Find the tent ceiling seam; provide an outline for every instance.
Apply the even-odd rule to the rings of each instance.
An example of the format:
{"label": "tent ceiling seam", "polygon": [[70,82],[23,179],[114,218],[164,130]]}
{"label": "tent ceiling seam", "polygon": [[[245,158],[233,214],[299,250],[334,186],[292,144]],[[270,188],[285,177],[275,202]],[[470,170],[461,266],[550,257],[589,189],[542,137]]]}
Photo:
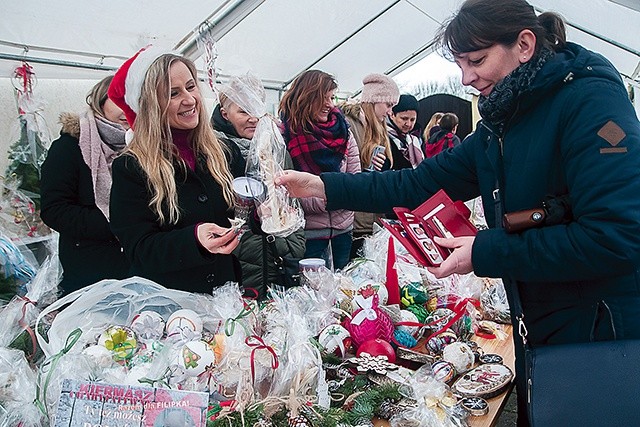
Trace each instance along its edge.
{"label": "tent ceiling seam", "polygon": [[402,0],[396,0],[389,5],[358,28],[342,40],[332,47],[319,57],[312,63],[308,66],[302,69],[293,77],[284,83],[283,89],[290,85],[297,75],[312,68],[321,61],[328,56],[345,43],[352,38],[369,25],[389,11],[392,8],[398,4]]}
{"label": "tent ceiling seam", "polygon": [[[614,46],[618,48],[633,54],[640,57],[640,51],[616,41],[610,38],[588,29],[587,28],[568,20],[563,16],[565,23],[569,26],[577,30],[596,38]],[[542,13],[546,11],[538,7],[533,8],[538,12]]]}

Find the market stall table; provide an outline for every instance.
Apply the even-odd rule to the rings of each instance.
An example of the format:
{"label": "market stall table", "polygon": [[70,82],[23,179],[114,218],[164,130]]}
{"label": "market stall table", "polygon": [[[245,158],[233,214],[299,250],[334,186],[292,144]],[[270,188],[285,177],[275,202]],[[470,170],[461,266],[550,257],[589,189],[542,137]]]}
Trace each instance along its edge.
{"label": "market stall table", "polygon": [[[505,325],[504,330],[509,336],[503,340],[481,338],[476,336],[473,340],[484,350],[484,353],[493,353],[498,354],[503,357],[503,363],[511,369],[515,373],[515,358],[511,325]],[[487,400],[489,407],[489,411],[485,416],[469,417],[469,423],[470,427],[490,427],[495,426],[505,406],[514,384],[513,381],[507,390],[499,395]]]}

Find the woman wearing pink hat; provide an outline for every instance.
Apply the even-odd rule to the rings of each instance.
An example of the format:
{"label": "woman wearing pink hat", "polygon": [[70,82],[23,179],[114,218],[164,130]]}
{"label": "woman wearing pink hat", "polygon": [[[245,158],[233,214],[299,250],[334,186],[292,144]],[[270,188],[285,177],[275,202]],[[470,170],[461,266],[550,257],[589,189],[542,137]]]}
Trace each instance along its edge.
{"label": "woman wearing pink hat", "polygon": [[244,164],[238,150],[223,145],[216,138],[209,124],[198,84],[196,67],[188,59],[152,48],[140,50],[119,69],[109,89],[109,97],[122,108],[134,132],[130,143],[122,156],[113,162],[113,183],[111,195],[111,225],[132,264],[132,273],[155,281],[165,286],[195,292],[210,293],[215,286],[240,279],[238,263],[231,253],[238,244],[238,237],[228,220],[233,213],[233,195],[231,185],[234,176],[243,176]]}
{"label": "woman wearing pink hat", "polygon": [[[393,162],[392,154],[386,121],[393,108],[398,102],[400,96],[398,87],[391,77],[373,72],[362,79],[363,85],[359,103],[346,103],[340,106],[344,114],[357,143],[360,154],[361,168],[366,171],[378,171],[391,169]],[[350,258],[357,257],[366,237],[371,235],[373,231],[373,224],[380,215],[375,213],[361,212],[355,212],[354,223],[353,240]]]}

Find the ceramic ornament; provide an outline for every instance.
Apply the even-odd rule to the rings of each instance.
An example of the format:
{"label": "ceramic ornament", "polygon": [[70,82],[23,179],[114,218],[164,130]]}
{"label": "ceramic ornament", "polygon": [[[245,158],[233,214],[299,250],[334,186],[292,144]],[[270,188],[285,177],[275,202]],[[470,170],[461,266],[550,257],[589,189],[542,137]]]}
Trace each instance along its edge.
{"label": "ceramic ornament", "polygon": [[188,309],[181,309],[174,312],[169,318],[166,323],[166,334],[170,341],[191,341],[201,338],[203,329],[203,324],[202,320],[198,314],[192,310]]}
{"label": "ceramic ornament", "polygon": [[111,351],[113,359],[118,362],[120,362],[131,359],[136,354],[138,347],[137,338],[135,332],[128,327],[124,326],[110,326],[99,336],[98,345],[105,347],[107,350]]}
{"label": "ceramic ornament", "polygon": [[385,356],[388,361],[395,364],[396,359],[396,355],[395,351],[389,342],[376,338],[377,339],[368,340],[362,343],[358,348],[356,355],[359,356],[364,353],[368,354],[375,357],[380,356]]}
{"label": "ceramic ornament", "polygon": [[[416,315],[412,312],[408,310],[400,310],[400,314],[401,322],[420,323]],[[416,326],[402,325],[398,325],[397,328],[406,332],[410,334],[415,337],[421,327]]]}
{"label": "ceramic ornament", "polygon": [[161,315],[154,311],[146,310],[148,311],[143,311],[132,318],[131,328],[137,335],[140,340],[143,341],[155,340],[156,341],[161,339],[164,333],[165,327],[165,322]]}
{"label": "ceramic ornament", "polygon": [[455,314],[452,310],[445,308],[438,308],[432,312],[425,320],[425,324],[430,324],[425,328],[428,328],[432,333],[439,330],[443,328]]}
{"label": "ceramic ornament", "polygon": [[99,368],[106,368],[114,365],[114,361],[113,356],[111,351],[107,349],[104,345],[92,345],[83,349],[82,354],[88,356],[91,361]]}
{"label": "ceramic ornament", "polygon": [[199,376],[207,370],[212,368],[215,366],[216,356],[213,348],[207,343],[203,341],[192,341],[183,345],[178,356],[178,366],[184,369],[185,374],[192,377]]}
{"label": "ceramic ornament", "polygon": [[443,350],[442,355],[443,359],[451,363],[459,374],[469,371],[473,366],[475,359],[472,349],[466,344],[462,342],[454,342],[447,345]]}
{"label": "ceramic ornament", "polygon": [[425,344],[426,349],[433,354],[440,354],[447,345],[457,341],[458,339],[457,335],[453,331],[449,330],[446,330],[441,333],[430,338],[428,340]]}
{"label": "ceramic ornament", "polygon": [[400,291],[401,301],[402,306],[405,307],[416,304],[419,305],[423,305],[427,302],[428,298],[428,293],[425,287],[420,283],[412,282],[407,285],[402,287]]}
{"label": "ceramic ornament", "polygon": [[435,379],[441,382],[445,382],[446,383],[450,381],[455,377],[456,373],[455,369],[452,364],[444,360],[440,360],[433,363],[431,367],[432,373]]}
{"label": "ceramic ornament", "polygon": [[318,340],[320,344],[328,353],[332,353],[340,357],[344,357],[347,351],[351,346],[351,337],[348,331],[341,325],[334,324],[326,327],[320,333]]}
{"label": "ceramic ornament", "polygon": [[[382,283],[378,283],[372,280],[364,280],[358,287],[354,293],[354,295],[360,295],[364,297],[364,298],[368,298],[376,294],[378,295],[378,300],[380,306],[386,305],[388,300],[388,290]],[[352,300],[352,310],[354,311],[359,308],[358,304]]]}

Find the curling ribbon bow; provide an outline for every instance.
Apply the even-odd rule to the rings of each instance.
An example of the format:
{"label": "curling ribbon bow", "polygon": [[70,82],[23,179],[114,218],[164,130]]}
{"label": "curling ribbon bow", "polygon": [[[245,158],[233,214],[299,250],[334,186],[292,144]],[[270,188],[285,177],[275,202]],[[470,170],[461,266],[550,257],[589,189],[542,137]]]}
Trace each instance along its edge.
{"label": "curling ribbon bow", "polygon": [[355,301],[361,309],[353,318],[351,321],[352,324],[359,325],[366,319],[371,320],[377,319],[377,314],[373,308],[373,296],[365,298],[361,295],[356,295],[354,298]]}
{"label": "curling ribbon bow", "polygon": [[266,350],[270,352],[272,356],[271,361],[271,367],[274,371],[278,368],[279,364],[277,355],[274,349],[270,346],[265,343],[262,338],[254,335],[249,336],[245,339],[245,343],[250,347],[252,347],[252,349],[250,357],[251,367],[252,383],[255,384],[255,352],[259,350]]}
{"label": "curling ribbon bow", "polygon": [[240,313],[236,317],[226,319],[225,324],[225,335],[230,336],[234,335],[236,323],[238,323],[244,328],[246,335],[249,335],[247,327],[242,322],[238,322],[242,319],[250,315],[254,310],[254,306],[245,303]]}
{"label": "curling ribbon bow", "polygon": [[[44,361],[38,373],[38,378],[36,386],[36,398],[34,403],[38,408],[47,418],[49,417],[46,406],[47,402],[47,391],[51,377],[56,368],[60,358],[70,351],[82,335],[82,330],[79,328],[75,328],[69,335],[66,340],[64,348],[59,352]],[[44,372],[46,376],[44,383],[42,385],[41,376]]]}
{"label": "curling ribbon bow", "polygon": [[28,308],[28,303],[35,307],[35,302],[25,296],[23,297],[18,297],[23,301],[22,310],[21,309],[22,315],[18,322],[19,326],[24,329],[23,330],[27,332],[31,339],[32,349],[32,354],[27,354],[27,358],[31,363],[36,355],[37,349],[37,339],[35,334],[33,330],[30,326],[26,321],[27,310]]}

